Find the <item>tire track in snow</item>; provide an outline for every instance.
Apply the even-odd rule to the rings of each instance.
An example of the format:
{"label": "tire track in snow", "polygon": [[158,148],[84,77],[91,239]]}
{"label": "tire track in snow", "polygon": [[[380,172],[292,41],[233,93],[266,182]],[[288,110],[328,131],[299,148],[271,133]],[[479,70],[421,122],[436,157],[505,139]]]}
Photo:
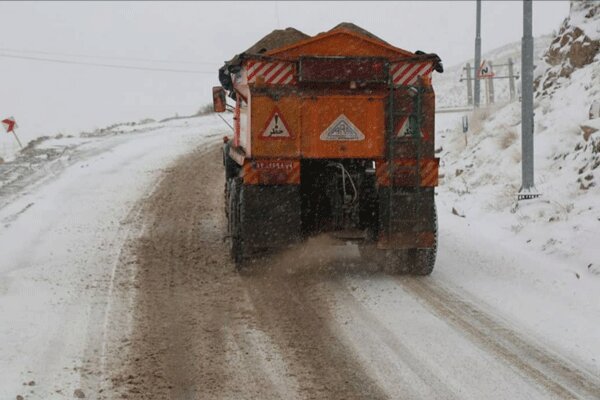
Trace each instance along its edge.
{"label": "tire track in snow", "polygon": [[[143,233],[145,226],[142,216],[145,205],[165,179],[164,174],[154,182],[131,208],[122,221],[117,236],[123,238],[123,244],[118,248],[115,261],[110,268],[110,274],[105,299],[89,311],[94,317],[90,319],[97,322],[89,328],[86,353],[87,364],[91,366],[98,366],[99,372],[95,379],[87,378],[83,387],[86,393],[92,393],[101,388],[103,393],[111,390],[110,378],[118,368],[128,343],[127,339],[132,330],[134,317],[131,311],[135,302],[136,291],[134,285],[136,271],[135,258],[130,244]],[[211,143],[203,144],[199,154],[205,154],[209,152]],[[97,341],[97,330],[101,330],[101,342]],[[115,350],[115,343],[119,344]]]}
{"label": "tire track in snow", "polygon": [[[414,352],[406,345],[353,295],[342,281],[336,281],[331,285],[336,289],[334,296],[343,300],[343,309],[351,315],[354,323],[358,322],[360,329],[368,334],[371,338],[370,343],[380,343],[395,355],[396,360],[404,365],[393,367],[397,372],[400,368],[407,369],[412,376],[403,376],[385,377],[401,381],[403,385],[395,385],[397,390],[401,388],[403,392],[402,398],[411,399],[420,399],[424,397],[437,399],[456,400],[460,399],[450,386],[442,381],[427,365],[426,360],[422,360],[415,356]],[[428,393],[415,392],[414,383],[413,376],[426,384]],[[386,358],[384,354],[380,354],[377,361],[382,362]],[[393,399],[397,397],[398,393],[391,393]]]}
{"label": "tire track in snow", "polygon": [[427,279],[417,279],[409,277],[394,277],[396,282],[444,320],[466,334],[482,348],[488,350],[535,383],[562,399],[600,399],[600,380],[589,373],[578,368],[567,360],[545,349],[523,335],[518,333],[507,324],[493,317],[458,294]]}
{"label": "tire track in snow", "polygon": [[143,208],[145,227],[142,235],[131,243],[136,265],[135,281],[136,291],[133,313],[134,322],[130,350],[123,355],[124,365],[112,373],[113,395],[106,395],[108,399],[126,396],[131,399],[273,399],[294,397],[294,379],[285,375],[287,366],[275,351],[268,337],[254,328],[254,311],[246,296],[244,283],[229,261],[226,247],[223,241],[224,230],[222,173],[220,147],[215,144],[186,155],[166,171],[165,177]]}
{"label": "tire track in snow", "polygon": [[266,333],[281,353],[289,368],[294,374],[298,383],[300,398],[313,399],[383,399],[389,398],[366,371],[350,348],[338,335],[329,322],[334,319],[329,310],[330,293],[321,291],[319,285],[326,276],[311,272],[284,273],[285,265],[279,262],[278,255],[256,262],[249,271],[244,272],[244,282],[257,313],[258,329]]}
{"label": "tire track in snow", "polygon": [[[146,203],[163,181],[164,174],[150,186],[146,190],[130,209],[120,224],[116,237],[122,238],[122,244],[116,251],[113,264],[109,266],[110,270],[106,289],[98,289],[98,295],[102,300],[93,305],[89,311],[91,317],[87,335],[87,341],[84,360],[86,368],[91,371],[97,370],[98,373],[89,375],[83,380],[81,386],[85,393],[107,392],[111,389],[110,377],[119,367],[122,355],[129,343],[127,339],[133,327],[133,316],[131,312],[135,299],[136,292],[133,286],[136,271],[135,264],[135,257],[129,245],[133,241],[142,233],[145,227],[141,217]],[[89,157],[95,156],[103,152],[92,152]],[[78,160],[86,158],[78,156]],[[116,343],[120,344],[115,348]]]}

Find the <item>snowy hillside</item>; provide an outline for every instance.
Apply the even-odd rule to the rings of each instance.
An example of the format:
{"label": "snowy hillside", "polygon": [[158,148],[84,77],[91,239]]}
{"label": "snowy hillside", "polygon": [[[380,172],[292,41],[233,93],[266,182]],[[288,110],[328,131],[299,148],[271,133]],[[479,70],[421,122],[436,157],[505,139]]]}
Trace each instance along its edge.
{"label": "snowy hillside", "polygon": [[[473,58],[456,65],[445,68],[444,74],[434,74],[433,77],[436,93],[437,107],[458,107],[467,105],[467,96],[466,81],[459,80],[466,78],[465,66],[468,62],[473,68],[474,64]],[[521,46],[520,42],[513,42],[505,45],[499,48],[482,53],[482,60],[487,60],[492,61],[493,65],[499,66],[494,68],[495,74],[504,76],[508,75],[507,68],[500,65],[508,63],[509,58],[513,59],[514,67],[514,74],[520,77],[521,59]],[[509,86],[508,79],[499,79],[494,81],[494,88],[496,103],[502,103],[509,100]],[[540,60],[554,38],[550,35],[545,35],[534,39],[534,56],[536,60]],[[485,102],[485,80],[481,84],[482,102]],[[517,79],[515,83],[517,87],[521,84]]]}
{"label": "snowy hillside", "polygon": [[[536,187],[543,195],[537,200],[515,203],[521,180],[520,102],[500,104],[490,108],[483,108],[470,116],[470,130],[465,136],[456,124],[456,120],[438,125],[438,135],[441,151],[443,181],[441,185],[439,197],[443,208],[453,209],[476,229],[495,232],[503,240],[514,241],[515,245],[548,254],[558,260],[560,271],[576,280],[593,281],[596,288],[600,281],[600,255],[596,244],[600,235],[600,168],[600,120],[596,110],[600,97],[600,57],[599,52],[600,4],[591,2],[572,3],[569,17],[565,20],[556,38],[539,38],[536,51],[535,154]],[[456,82],[461,70],[459,65],[438,78],[436,90],[440,99],[438,104],[455,105],[465,91]],[[518,43],[496,50],[495,55],[510,55],[517,61]]]}
{"label": "snowy hillside", "polygon": [[[184,117],[172,117],[158,121],[148,118],[138,122],[116,123],[106,127],[87,132],[82,132],[76,135],[70,135],[58,134],[54,136],[47,136],[43,135],[23,144],[24,148],[20,150],[14,139],[5,135],[0,152],[0,194],[13,191],[30,184],[34,181],[46,179],[60,169],[64,168],[67,162],[72,163],[73,151],[91,142],[95,142],[104,137],[116,136],[126,133],[146,133],[167,127],[175,128],[184,127],[194,123],[198,119],[191,116]],[[0,206],[9,200],[5,197],[0,202]]]}

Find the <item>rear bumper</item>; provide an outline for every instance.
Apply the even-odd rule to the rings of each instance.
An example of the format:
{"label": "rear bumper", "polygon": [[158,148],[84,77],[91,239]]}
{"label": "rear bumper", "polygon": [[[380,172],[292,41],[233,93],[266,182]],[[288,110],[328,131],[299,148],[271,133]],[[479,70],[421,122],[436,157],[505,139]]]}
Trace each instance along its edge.
{"label": "rear bumper", "polygon": [[422,248],[430,248],[435,246],[435,232],[431,232],[398,232],[390,234],[389,237],[386,235],[381,235],[377,243],[377,249],[399,249]]}
{"label": "rear bumper", "polygon": [[246,160],[242,169],[242,176],[245,185],[300,185],[300,160],[275,158],[277,159],[260,159]]}
{"label": "rear bumper", "polygon": [[417,180],[417,160],[413,158],[405,158],[403,159],[395,159],[392,166],[389,161],[377,161],[376,166],[377,182],[379,186],[391,186],[412,187],[416,186],[427,187],[434,187],[438,185],[439,158],[425,158],[420,160],[418,171],[419,176]]}

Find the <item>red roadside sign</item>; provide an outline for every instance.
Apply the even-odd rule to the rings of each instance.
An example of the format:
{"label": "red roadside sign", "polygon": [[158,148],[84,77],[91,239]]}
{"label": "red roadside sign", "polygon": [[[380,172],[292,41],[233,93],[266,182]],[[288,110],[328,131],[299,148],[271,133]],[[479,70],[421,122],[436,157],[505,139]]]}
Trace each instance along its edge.
{"label": "red roadside sign", "polygon": [[15,129],[17,126],[15,118],[11,116],[11,117],[6,118],[1,121],[3,126],[7,133],[11,133],[12,132],[20,147],[22,149],[23,147],[16,133]]}
{"label": "red roadside sign", "polygon": [[2,120],[2,124],[7,133],[14,132],[14,130],[17,126],[16,122],[14,118],[15,117],[9,117]]}

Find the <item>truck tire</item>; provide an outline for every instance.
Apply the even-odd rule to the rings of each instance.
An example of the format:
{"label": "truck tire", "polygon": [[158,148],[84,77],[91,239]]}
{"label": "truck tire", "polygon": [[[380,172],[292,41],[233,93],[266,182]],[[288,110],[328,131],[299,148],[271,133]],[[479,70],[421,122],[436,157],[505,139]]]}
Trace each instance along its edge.
{"label": "truck tire", "polygon": [[223,153],[223,161],[225,172],[225,176],[227,180],[237,177],[239,173],[240,167],[228,154],[229,146],[224,146]]}
{"label": "truck tire", "polygon": [[434,242],[433,247],[424,249],[411,249],[409,254],[410,256],[411,267],[410,272],[413,275],[423,276],[430,275],[434,268],[437,254],[438,232],[437,210],[434,201],[433,206],[434,230]]}
{"label": "truck tire", "polygon": [[360,191],[359,202],[359,228],[366,230],[368,241],[373,242],[377,239],[379,224],[379,201],[376,183],[376,177],[374,174],[370,175],[365,174],[362,190]]}
{"label": "truck tire", "polygon": [[228,234],[230,234],[229,219],[230,221],[231,195],[231,185],[233,180],[231,179],[226,179],[224,187],[224,207],[225,215],[227,219],[228,223],[227,230]]}
{"label": "truck tire", "polygon": [[242,185],[241,179],[237,178],[231,180],[230,188],[229,213],[229,220],[230,250],[231,257],[237,270],[242,270],[244,259],[244,251],[243,240],[241,232],[241,225],[243,221],[243,208],[241,203]]}

